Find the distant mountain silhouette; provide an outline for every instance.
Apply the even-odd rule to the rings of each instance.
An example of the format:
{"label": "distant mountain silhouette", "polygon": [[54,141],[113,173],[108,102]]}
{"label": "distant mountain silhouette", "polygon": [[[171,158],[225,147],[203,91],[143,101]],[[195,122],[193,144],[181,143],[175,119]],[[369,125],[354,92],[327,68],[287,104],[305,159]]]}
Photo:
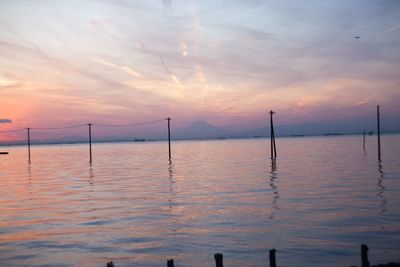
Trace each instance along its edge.
{"label": "distant mountain silhouette", "polygon": [[173,133],[173,137],[178,139],[182,138],[187,139],[199,139],[220,138],[225,137],[227,131],[223,129],[210,124],[208,122],[200,120],[195,122],[187,127],[180,129]]}

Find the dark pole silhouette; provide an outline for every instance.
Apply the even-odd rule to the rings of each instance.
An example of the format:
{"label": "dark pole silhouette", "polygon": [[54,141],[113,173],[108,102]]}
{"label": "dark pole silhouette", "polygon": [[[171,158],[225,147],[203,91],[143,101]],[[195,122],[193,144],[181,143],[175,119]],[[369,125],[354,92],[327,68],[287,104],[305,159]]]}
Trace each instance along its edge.
{"label": "dark pole silhouette", "polygon": [[89,129],[88,127],[89,131],[89,149],[90,159],[90,163],[92,163],[92,143],[91,132],[91,128],[92,124],[90,122],[88,125]]}
{"label": "dark pole silhouette", "polygon": [[169,160],[171,160],[171,145],[170,130],[170,122],[171,118],[168,117],[167,119],[168,123],[168,140],[169,156]]}
{"label": "dark pole silhouette", "polygon": [[31,146],[30,141],[30,128],[27,128],[27,133],[28,149],[28,160],[30,163],[31,159],[31,153],[30,144]]}
{"label": "dark pole silhouette", "polygon": [[365,146],[366,136],[366,130],[364,130],[363,133],[363,147],[364,153],[366,150]]}
{"label": "dark pole silhouette", "polygon": [[168,261],[167,259],[167,267],[174,267],[174,260],[173,259],[169,259]]}
{"label": "dark pole silhouette", "polygon": [[276,257],[275,252],[276,254],[276,249],[271,249],[269,252],[269,257],[270,267],[276,267]]}
{"label": "dark pole silhouette", "polygon": [[377,133],[378,143],[378,160],[381,161],[381,154],[380,137],[380,116],[379,105],[377,105],[377,131],[378,135]]}
{"label": "dark pole silhouette", "polygon": [[220,253],[218,253],[214,255],[215,263],[216,263],[216,267],[223,267],[223,255]]}
{"label": "dark pole silhouette", "polygon": [[368,246],[364,244],[362,244],[361,247],[361,266],[364,267],[369,267],[370,265],[368,258]]}
{"label": "dark pole silhouette", "polygon": [[274,130],[273,123],[273,114],[275,114],[275,112],[271,110],[269,113],[270,115],[270,129],[271,147],[271,159],[276,158],[277,156],[275,140]]}

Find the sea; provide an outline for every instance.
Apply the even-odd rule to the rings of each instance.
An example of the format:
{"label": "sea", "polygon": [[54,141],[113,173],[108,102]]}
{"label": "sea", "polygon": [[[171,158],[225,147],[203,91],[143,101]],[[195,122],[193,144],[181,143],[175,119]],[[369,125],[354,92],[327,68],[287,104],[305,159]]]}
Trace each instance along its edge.
{"label": "sea", "polygon": [[381,160],[378,159],[376,136],[367,136],[364,150],[362,136],[289,137],[276,139],[277,159],[270,159],[270,141],[264,138],[252,139],[172,141],[171,147],[172,159],[168,159],[168,143],[164,141],[120,143],[94,143],[92,147],[93,157],[90,164],[88,144],[48,145],[35,145],[31,147],[31,158],[29,162],[27,146],[0,146],[0,151],[8,151],[9,155],[0,155],[0,262],[2,266],[106,266],[107,262],[113,261],[116,267],[131,266],[167,266],[167,259],[174,259],[175,266],[215,266],[214,253],[223,253],[224,266],[269,266],[269,249],[276,249],[277,266],[342,266],[361,265],[360,244],[367,244],[369,248],[369,259],[372,264],[400,261],[400,135],[382,135],[381,140]]}

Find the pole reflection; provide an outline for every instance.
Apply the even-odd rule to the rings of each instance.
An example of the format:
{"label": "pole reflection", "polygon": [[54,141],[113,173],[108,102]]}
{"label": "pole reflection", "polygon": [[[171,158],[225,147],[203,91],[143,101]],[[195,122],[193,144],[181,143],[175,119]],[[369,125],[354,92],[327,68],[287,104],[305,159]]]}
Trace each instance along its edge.
{"label": "pole reflection", "polygon": [[93,167],[92,163],[89,163],[89,181],[88,181],[91,186],[94,186],[94,178],[95,176],[93,171]]}
{"label": "pole reflection", "polygon": [[379,175],[377,185],[379,190],[377,194],[381,201],[380,206],[380,211],[381,213],[385,213],[386,211],[386,205],[387,201],[384,195],[385,187],[383,183],[385,174],[383,170],[383,168],[382,161],[378,161],[378,173]]}
{"label": "pole reflection", "polygon": [[174,199],[176,195],[176,193],[174,189],[175,180],[174,177],[174,166],[171,159],[170,161],[169,159],[168,172],[169,186],[170,196],[168,200],[169,204],[170,211],[172,211],[173,203],[174,203]]}
{"label": "pole reflection", "polygon": [[27,170],[28,186],[29,201],[30,199],[31,201],[32,193],[32,173],[31,164],[29,161],[28,163],[26,171]]}
{"label": "pole reflection", "polygon": [[277,185],[276,186],[275,182],[277,178],[277,166],[276,159],[274,158],[272,159],[271,160],[271,165],[270,178],[270,182],[269,184],[273,193],[272,206],[270,217],[269,217],[271,220],[274,219],[275,214],[279,209],[278,201],[279,197],[279,193]]}

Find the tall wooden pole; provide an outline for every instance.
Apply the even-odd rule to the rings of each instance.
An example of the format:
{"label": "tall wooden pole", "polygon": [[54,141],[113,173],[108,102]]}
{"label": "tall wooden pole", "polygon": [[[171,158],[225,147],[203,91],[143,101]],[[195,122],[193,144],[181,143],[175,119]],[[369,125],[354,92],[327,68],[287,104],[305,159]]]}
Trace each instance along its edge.
{"label": "tall wooden pole", "polygon": [[92,143],[91,132],[91,128],[92,124],[90,123],[88,124],[89,134],[89,149],[90,159],[90,163],[92,163]]}
{"label": "tall wooden pole", "polygon": [[168,117],[167,119],[168,123],[168,140],[169,156],[169,160],[171,160],[171,144],[170,129],[170,122],[171,118]]}
{"label": "tall wooden pole", "polygon": [[380,114],[379,105],[377,105],[377,131],[378,135],[377,133],[378,143],[378,160],[381,161],[381,154],[380,137]]}
{"label": "tall wooden pole", "polygon": [[273,157],[273,136],[272,123],[273,123],[272,121],[272,117],[273,111],[270,111],[269,115],[270,113],[270,148],[271,160]]}
{"label": "tall wooden pole", "polygon": [[273,123],[273,115],[275,112],[271,110],[269,113],[270,115],[270,128],[271,146],[271,159],[276,158],[277,156],[275,140],[274,130]]}
{"label": "tall wooden pole", "polygon": [[27,133],[28,149],[28,161],[31,162],[31,152],[30,145],[31,147],[30,140],[30,128],[27,128]]}

